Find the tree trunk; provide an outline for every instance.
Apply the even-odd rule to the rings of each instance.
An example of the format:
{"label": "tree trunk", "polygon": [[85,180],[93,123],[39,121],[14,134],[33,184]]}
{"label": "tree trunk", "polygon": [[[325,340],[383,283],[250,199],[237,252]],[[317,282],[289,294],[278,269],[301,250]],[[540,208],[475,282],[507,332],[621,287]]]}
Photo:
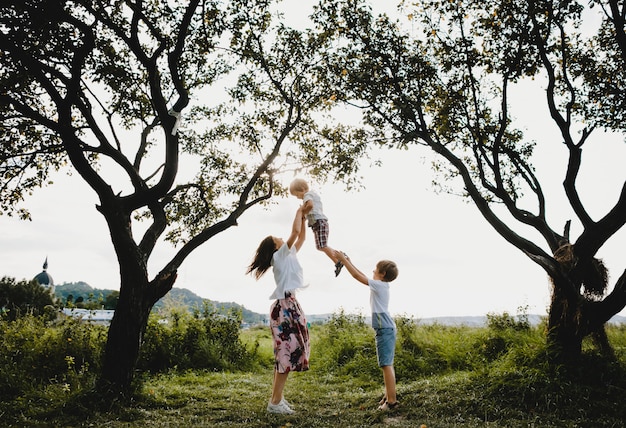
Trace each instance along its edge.
{"label": "tree trunk", "polygon": [[553,288],[548,318],[547,347],[551,361],[557,364],[566,364],[574,361],[580,357],[582,349],[582,340],[584,336],[584,332],[581,327],[582,315],[581,306],[582,300],[579,294],[572,289],[574,287],[568,280],[553,280]]}
{"label": "tree trunk", "polygon": [[153,305],[156,301],[155,294],[150,292],[154,287],[149,281],[145,261],[148,257],[134,241],[132,233],[129,214],[115,204],[103,205],[100,210],[104,215],[108,224],[120,268],[120,292],[116,309],[109,330],[104,354],[102,370],[97,387],[98,392],[106,394],[130,394],[133,382],[134,374],[149,315]]}
{"label": "tree trunk", "polygon": [[125,262],[123,272],[131,272],[131,275],[123,275],[119,300],[109,329],[102,370],[97,388],[99,392],[117,394],[128,396],[132,391],[134,376],[143,339],[151,310],[155,303],[171,289],[177,278],[176,272],[162,272],[152,281],[148,283],[147,274],[139,263],[131,267]]}
{"label": "tree trunk", "polygon": [[[564,274],[558,277],[551,276],[552,288],[552,293],[548,318],[548,328],[547,341],[548,355],[551,361],[556,364],[568,364],[579,358],[581,354],[583,337],[589,332],[585,328],[583,305],[584,301],[576,281]],[[571,266],[561,262],[563,267],[571,273]]]}
{"label": "tree trunk", "polygon": [[601,260],[595,258],[585,262],[575,255],[575,247],[568,245],[559,248],[555,253],[555,258],[561,266],[560,270],[554,270],[550,277],[553,286],[548,321],[547,346],[551,362],[558,364],[572,363],[581,356],[583,339],[589,336],[598,350],[605,358],[614,359],[615,355],[606,333],[606,322],[626,306],[626,270],[617,281],[613,290],[607,295],[605,294],[608,283],[608,272]]}
{"label": "tree trunk", "polygon": [[108,333],[108,337],[106,345],[102,371],[98,389],[104,391],[127,394],[131,391],[136,366],[152,303],[145,298],[146,293],[141,291],[146,289],[147,283],[145,277],[141,286],[137,284],[122,284],[119,300]]}
{"label": "tree trunk", "polygon": [[554,286],[551,301],[548,320],[547,347],[552,362],[558,364],[566,364],[574,362],[581,356],[583,339],[589,335],[593,344],[605,358],[614,359],[615,355],[606,334],[605,325],[610,316],[606,314],[606,308],[601,308],[600,303],[585,299],[583,295],[571,292],[572,287],[570,281],[561,281],[566,284],[553,281]]}

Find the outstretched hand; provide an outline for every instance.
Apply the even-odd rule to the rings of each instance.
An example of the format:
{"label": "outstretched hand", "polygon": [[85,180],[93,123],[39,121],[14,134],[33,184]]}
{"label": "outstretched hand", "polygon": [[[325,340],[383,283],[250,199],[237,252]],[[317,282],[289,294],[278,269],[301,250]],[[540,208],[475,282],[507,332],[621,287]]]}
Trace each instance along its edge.
{"label": "outstretched hand", "polygon": [[338,250],[335,250],[334,253],[335,257],[340,261],[343,263],[343,262],[348,261],[350,260],[348,256],[342,251]]}
{"label": "outstretched hand", "polygon": [[342,263],[354,278],[359,282],[365,285],[369,285],[368,277],[364,274],[357,268],[353,265],[350,259],[343,251],[335,250],[334,254],[338,261]]}

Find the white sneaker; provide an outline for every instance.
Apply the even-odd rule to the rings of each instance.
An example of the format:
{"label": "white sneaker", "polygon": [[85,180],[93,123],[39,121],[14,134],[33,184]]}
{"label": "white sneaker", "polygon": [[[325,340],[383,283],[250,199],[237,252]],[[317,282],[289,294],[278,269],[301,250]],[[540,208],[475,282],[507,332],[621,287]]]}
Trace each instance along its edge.
{"label": "white sneaker", "polygon": [[285,405],[293,410],[295,410],[292,405],[293,404],[289,403],[284,397],[281,399],[281,403],[285,404]]}
{"label": "white sneaker", "polygon": [[295,413],[286,403],[283,398],[283,400],[277,404],[272,404],[270,400],[267,407],[267,412],[277,414],[291,414]]}

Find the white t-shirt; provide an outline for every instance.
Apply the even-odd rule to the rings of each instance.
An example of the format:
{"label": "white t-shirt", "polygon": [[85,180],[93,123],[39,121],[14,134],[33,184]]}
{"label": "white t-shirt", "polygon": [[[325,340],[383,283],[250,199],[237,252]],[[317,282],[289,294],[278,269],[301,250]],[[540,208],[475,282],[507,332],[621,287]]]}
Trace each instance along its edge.
{"label": "white t-shirt", "polygon": [[285,242],[273,255],[272,260],[273,272],[276,284],[276,288],[269,299],[285,299],[285,292],[304,287],[303,274],[303,270],[297,258],[297,250],[294,244],[290,249]]}
{"label": "white t-shirt", "polygon": [[395,328],[395,323],[389,313],[388,310],[390,295],[389,289],[390,289],[389,283],[380,280],[368,279],[368,285],[370,288],[370,302],[372,314],[372,328]]}
{"label": "white t-shirt", "polygon": [[311,200],[313,206],[312,210],[308,212],[307,217],[308,225],[311,226],[318,220],[321,219],[327,220],[327,218],[323,212],[323,205],[320,197],[315,191],[309,191],[304,194],[303,199],[303,203],[305,203],[309,200]]}

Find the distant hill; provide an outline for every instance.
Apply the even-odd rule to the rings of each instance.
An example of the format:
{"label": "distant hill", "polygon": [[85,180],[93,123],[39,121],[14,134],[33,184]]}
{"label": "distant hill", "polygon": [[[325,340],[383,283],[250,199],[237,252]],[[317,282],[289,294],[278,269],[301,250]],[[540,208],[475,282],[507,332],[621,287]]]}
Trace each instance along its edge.
{"label": "distant hill", "polygon": [[95,298],[104,297],[117,290],[99,289],[95,289],[88,284],[81,281],[82,282],[69,283],[65,283],[55,286],[55,296],[65,301],[70,294],[75,298],[82,296],[86,300],[92,294]]}
{"label": "distant hill", "polygon": [[107,309],[114,309],[116,304],[116,298],[119,293],[117,290],[101,289],[95,289],[88,284],[81,281],[82,282],[69,283],[65,283],[55,286],[55,297],[65,304],[70,297],[72,303],[81,302],[94,304],[100,307],[104,306]]}
{"label": "distant hill", "polygon": [[[202,309],[205,302],[216,307],[219,311],[227,311],[231,309],[242,310],[243,321],[252,324],[262,323],[267,319],[267,315],[256,313],[247,309],[243,306],[233,302],[219,302],[202,298],[191,291],[183,288],[173,288],[166,296],[158,301],[153,307],[153,311],[159,311],[168,306],[185,306],[191,309]],[[72,301],[76,302],[81,300],[85,302],[101,302],[104,306],[109,296],[119,294],[118,290],[102,289],[97,289],[84,282],[77,282],[73,283],[65,283],[55,286],[55,296],[63,302],[67,301],[68,296],[72,295]]]}
{"label": "distant hill", "polygon": [[154,306],[153,311],[158,311],[164,309],[169,305],[180,306],[185,306],[191,309],[202,309],[205,302],[210,305],[214,305],[218,312],[225,312],[232,309],[241,310],[243,321],[252,324],[262,323],[267,319],[267,315],[256,313],[247,309],[243,306],[234,302],[219,302],[203,298],[197,295],[188,289],[180,288],[173,288],[166,296],[158,301]]}

